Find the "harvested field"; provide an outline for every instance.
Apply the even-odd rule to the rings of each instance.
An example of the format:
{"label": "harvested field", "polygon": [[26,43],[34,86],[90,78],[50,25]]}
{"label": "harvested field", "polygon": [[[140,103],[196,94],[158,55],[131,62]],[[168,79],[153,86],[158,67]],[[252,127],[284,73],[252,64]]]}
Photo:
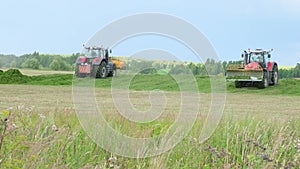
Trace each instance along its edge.
{"label": "harvested field", "polygon": [[[135,159],[123,157],[106,151],[100,147],[89,138],[81,127],[75,114],[72,98],[72,86],[9,85],[0,85],[0,110],[7,109],[11,112],[11,122],[17,126],[15,130],[11,129],[10,135],[5,136],[1,151],[7,152],[0,156],[2,160],[0,164],[1,168],[14,167],[36,168],[47,166],[51,168],[66,167],[94,167],[106,168],[110,165],[120,166],[122,168],[135,168],[139,166],[146,168],[152,167],[191,168],[201,168],[208,166],[215,168],[222,168],[229,166],[239,169],[243,166],[266,167],[276,166],[283,167],[293,164],[299,166],[297,162],[300,158],[299,147],[294,147],[295,141],[300,138],[299,126],[300,122],[299,114],[300,110],[300,96],[265,95],[257,94],[228,93],[222,119],[216,130],[209,139],[202,144],[199,143],[201,128],[208,112],[211,102],[210,93],[201,93],[199,115],[192,129],[184,140],[171,150],[158,156],[144,159]],[[95,94],[98,106],[109,124],[113,129],[127,136],[151,138],[165,133],[167,128],[171,126],[178,115],[180,101],[179,92],[164,92],[167,100],[163,114],[153,122],[142,124],[137,124],[127,120],[120,115],[114,105],[109,88],[95,88]],[[130,97],[132,104],[136,109],[144,111],[150,108],[149,91],[130,91]],[[28,148],[17,147],[14,145],[22,145]],[[256,144],[264,148],[254,148]],[[224,155],[218,154],[224,150]],[[116,160],[110,161],[111,156]],[[53,131],[53,125],[57,128]],[[14,163],[17,159],[20,163]],[[266,157],[260,155],[265,153]],[[183,162],[173,162],[178,160]]]}

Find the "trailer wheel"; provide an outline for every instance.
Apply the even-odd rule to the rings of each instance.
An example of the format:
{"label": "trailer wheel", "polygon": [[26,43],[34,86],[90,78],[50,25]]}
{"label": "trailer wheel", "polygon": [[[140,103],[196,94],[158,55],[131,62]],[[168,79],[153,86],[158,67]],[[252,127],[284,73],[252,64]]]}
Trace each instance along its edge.
{"label": "trailer wheel", "polygon": [[103,61],[103,63],[102,61],[97,70],[96,78],[105,78],[107,74],[106,64],[107,63]]}

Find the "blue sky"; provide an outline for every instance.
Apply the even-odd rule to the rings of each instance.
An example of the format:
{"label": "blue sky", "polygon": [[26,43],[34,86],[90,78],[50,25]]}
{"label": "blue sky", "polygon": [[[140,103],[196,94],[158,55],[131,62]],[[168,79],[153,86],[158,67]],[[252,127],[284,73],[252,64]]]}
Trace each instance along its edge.
{"label": "blue sky", "polygon": [[[20,55],[37,51],[41,53],[55,53],[64,54],[80,52],[82,49],[82,44],[87,42],[95,33],[106,25],[114,21],[123,17],[139,13],[150,12],[162,13],[172,15],[181,18],[195,26],[198,29],[208,38],[215,48],[221,60],[234,60],[239,59],[242,51],[248,48],[274,48],[273,57],[280,65],[293,65],[300,62],[300,0],[235,0],[219,1],[215,0],[207,1],[183,1],[173,0],[157,1],[159,0],[147,1],[136,0],[128,1],[120,1],[112,0],[108,1],[90,0],[80,1],[74,0],[70,1],[56,0],[28,0],[24,1],[16,0],[11,0],[7,1],[2,1],[0,7],[0,19],[1,23],[0,34],[0,53],[5,54],[15,54]],[[138,39],[132,39],[124,42],[113,49],[113,55],[128,55],[143,49],[152,48],[159,48],[165,50],[164,41],[153,37],[144,37],[144,40]],[[174,53],[181,56],[185,53],[180,44],[174,44]]]}

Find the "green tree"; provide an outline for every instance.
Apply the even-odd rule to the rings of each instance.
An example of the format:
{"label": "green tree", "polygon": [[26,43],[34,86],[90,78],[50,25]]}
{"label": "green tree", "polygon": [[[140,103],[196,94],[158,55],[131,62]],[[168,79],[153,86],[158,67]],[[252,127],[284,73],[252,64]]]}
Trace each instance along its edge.
{"label": "green tree", "polygon": [[222,62],[222,67],[224,71],[225,72],[227,68],[227,62],[225,61]]}
{"label": "green tree", "polygon": [[10,67],[15,68],[17,68],[17,60],[13,60],[10,64]]}
{"label": "green tree", "polygon": [[51,70],[60,70],[61,68],[60,69],[60,64],[58,59],[56,59],[52,61],[49,66]]}
{"label": "green tree", "polygon": [[209,59],[209,57],[205,63],[206,70],[209,75],[217,75],[221,73],[223,73],[222,68],[222,64],[219,60],[217,63],[214,59]]}
{"label": "green tree", "polygon": [[5,68],[10,67],[11,62],[17,58],[17,56],[11,54],[7,55],[0,54],[0,60],[2,68],[3,67],[7,67]]}
{"label": "green tree", "polygon": [[191,61],[188,65],[188,67],[190,70],[194,75],[198,75],[199,73],[199,67],[196,67],[198,66],[193,63]]}
{"label": "green tree", "polygon": [[50,65],[49,64],[50,69],[55,70],[64,70],[68,71],[72,69],[71,65],[68,64],[60,58],[57,58],[53,60]]}
{"label": "green tree", "polygon": [[80,53],[73,53],[71,56],[62,58],[67,62],[65,63],[67,63],[71,65],[73,65],[76,61],[76,60],[80,55]]}
{"label": "green tree", "polygon": [[41,65],[44,67],[49,67],[49,66],[54,59],[54,57],[49,55],[42,55],[40,59]]}
{"label": "green tree", "polygon": [[207,75],[207,73],[205,65],[203,63],[199,63],[197,64],[198,70],[198,75],[205,76]]}
{"label": "green tree", "polygon": [[294,77],[299,78],[300,76],[300,63],[297,63],[296,67],[294,69]]}
{"label": "green tree", "polygon": [[169,73],[172,74],[186,74],[190,72],[190,70],[183,64],[176,64],[170,71]]}
{"label": "green tree", "polygon": [[40,65],[40,63],[36,58],[32,58],[30,59],[25,59],[27,60],[23,63],[21,65],[22,68],[26,68],[39,69]]}

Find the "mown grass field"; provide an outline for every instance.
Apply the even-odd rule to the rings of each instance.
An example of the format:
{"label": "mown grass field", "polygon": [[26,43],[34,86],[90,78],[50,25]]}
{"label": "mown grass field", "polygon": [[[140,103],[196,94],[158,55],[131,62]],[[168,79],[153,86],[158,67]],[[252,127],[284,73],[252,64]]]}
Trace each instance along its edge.
{"label": "mown grass field", "polygon": [[[75,72],[71,71],[60,71],[46,70],[42,70],[26,69],[18,69],[23,75],[32,76],[46,75],[57,74],[72,74]],[[10,70],[8,69],[0,69],[4,71]]]}
{"label": "mown grass field", "polygon": [[[143,159],[122,157],[111,153],[101,148],[88,137],[78,121],[73,105],[72,94],[72,75],[46,75],[30,77],[22,77],[26,80],[19,84],[0,84],[0,110],[7,110],[11,113],[7,116],[6,111],[2,111],[0,127],[2,133],[5,125],[7,129],[2,137],[0,153],[0,168],[300,168],[300,97],[299,80],[289,79],[282,79],[278,86],[273,86],[267,89],[261,90],[254,88],[235,89],[229,81],[227,85],[226,103],[222,119],[216,130],[210,138],[201,144],[199,138],[204,121],[209,111],[211,100],[209,78],[196,77],[199,87],[201,100],[199,114],[192,129],[182,142],[166,153],[153,157]],[[130,93],[132,105],[139,109],[146,109],[150,107],[148,95],[150,90],[157,89],[164,90],[168,101],[164,112],[161,117],[151,123],[139,124],[133,123],[121,117],[114,105],[110,88],[111,78],[96,80],[95,97],[100,108],[110,126],[121,133],[135,137],[153,137],[163,133],[174,121],[178,114],[180,101],[178,87],[171,77],[160,75],[141,75],[132,80]],[[8,122],[3,120],[9,118]]]}

